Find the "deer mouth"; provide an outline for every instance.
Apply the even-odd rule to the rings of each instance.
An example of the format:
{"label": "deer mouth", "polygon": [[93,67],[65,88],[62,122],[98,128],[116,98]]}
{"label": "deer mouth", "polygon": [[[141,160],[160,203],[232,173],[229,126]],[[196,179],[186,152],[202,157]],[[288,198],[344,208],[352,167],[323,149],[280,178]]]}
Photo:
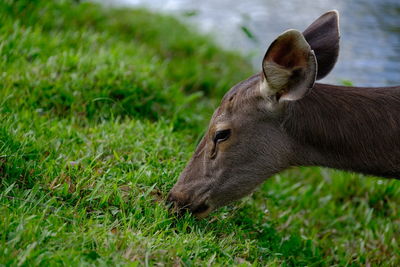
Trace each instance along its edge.
{"label": "deer mouth", "polygon": [[170,193],[168,197],[167,198],[166,203],[171,212],[174,213],[179,216],[179,217],[184,215],[185,213],[189,212],[198,218],[203,218],[207,216],[213,210],[211,206],[207,203],[207,200],[201,201],[199,204],[191,203],[187,200],[189,199],[183,199],[177,198],[177,195],[174,195]]}
{"label": "deer mouth", "polygon": [[196,217],[200,219],[203,218],[207,217],[211,212],[212,211],[212,207],[209,205],[205,203],[203,203],[196,207],[191,210],[192,214]]}
{"label": "deer mouth", "polygon": [[208,214],[211,213],[212,209],[210,205],[209,205],[205,202],[202,203],[196,206],[192,206],[190,210],[193,215],[198,218],[203,218],[207,217]]}

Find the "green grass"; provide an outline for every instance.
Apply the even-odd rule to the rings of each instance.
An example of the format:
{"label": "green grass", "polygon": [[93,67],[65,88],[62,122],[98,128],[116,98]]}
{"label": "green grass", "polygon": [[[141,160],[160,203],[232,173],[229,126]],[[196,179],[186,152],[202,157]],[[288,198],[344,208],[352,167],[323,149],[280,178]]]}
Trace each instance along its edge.
{"label": "green grass", "polygon": [[253,71],[248,62],[234,53],[224,51],[214,45],[210,39],[193,32],[173,18],[140,10],[118,10],[87,3],[78,4],[72,1],[6,0],[0,3],[0,227],[0,265],[11,266],[52,265],[112,265],[206,265],[276,266],[379,265],[400,266],[400,182],[317,168],[296,168],[271,178],[251,197],[215,212],[208,218],[199,221],[188,215],[178,219],[168,213],[163,201],[186,163],[221,96],[235,83],[249,76]]}

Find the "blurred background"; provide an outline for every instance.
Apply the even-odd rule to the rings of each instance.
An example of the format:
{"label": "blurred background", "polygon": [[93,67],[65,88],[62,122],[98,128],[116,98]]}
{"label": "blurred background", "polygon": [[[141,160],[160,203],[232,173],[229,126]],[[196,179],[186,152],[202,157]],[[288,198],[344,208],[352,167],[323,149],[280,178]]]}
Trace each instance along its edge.
{"label": "blurred background", "polygon": [[302,0],[284,1],[262,0],[222,0],[216,1],[210,0],[95,0],[107,5],[141,7],[174,14],[204,32],[213,35],[222,46],[231,49],[238,50],[251,57],[254,67],[259,68],[265,50],[275,37],[285,30],[291,28],[303,30],[312,22],[323,13],[336,8],[340,13],[341,47],[340,55],[336,66],[331,74],[323,80],[323,82],[340,83],[344,80],[348,80],[359,86],[377,86],[394,85],[400,83],[400,1],[396,0],[338,0],[334,1],[324,0],[306,1]]}

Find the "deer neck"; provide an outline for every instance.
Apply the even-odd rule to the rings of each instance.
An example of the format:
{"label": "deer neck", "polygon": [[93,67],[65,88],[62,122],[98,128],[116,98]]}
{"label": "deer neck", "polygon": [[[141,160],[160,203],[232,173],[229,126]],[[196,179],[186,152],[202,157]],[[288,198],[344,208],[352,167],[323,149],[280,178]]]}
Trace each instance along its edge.
{"label": "deer neck", "polygon": [[288,106],[287,113],[283,126],[288,135],[292,138],[294,145],[294,152],[293,165],[315,165],[329,167],[387,177],[400,177],[400,87],[364,88],[336,86],[321,84],[316,84],[309,94],[299,101],[292,103]]}

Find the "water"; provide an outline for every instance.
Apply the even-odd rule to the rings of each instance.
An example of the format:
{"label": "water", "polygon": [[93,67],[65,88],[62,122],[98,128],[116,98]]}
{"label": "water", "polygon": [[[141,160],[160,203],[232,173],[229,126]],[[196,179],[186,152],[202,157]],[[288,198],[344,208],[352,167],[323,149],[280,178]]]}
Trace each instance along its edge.
{"label": "water", "polygon": [[339,83],[343,80],[349,80],[359,86],[373,86],[400,85],[400,0],[394,0],[307,0],[278,1],[267,0],[167,0],[96,0],[106,4],[141,7],[176,15],[201,31],[213,35],[218,43],[226,48],[240,51],[245,55],[250,57],[256,68],[260,68],[262,58],[268,46],[279,34],[287,29],[292,28],[302,31],[318,17],[325,12],[336,8],[340,14],[341,46],[340,55],[335,68],[322,82]]}

